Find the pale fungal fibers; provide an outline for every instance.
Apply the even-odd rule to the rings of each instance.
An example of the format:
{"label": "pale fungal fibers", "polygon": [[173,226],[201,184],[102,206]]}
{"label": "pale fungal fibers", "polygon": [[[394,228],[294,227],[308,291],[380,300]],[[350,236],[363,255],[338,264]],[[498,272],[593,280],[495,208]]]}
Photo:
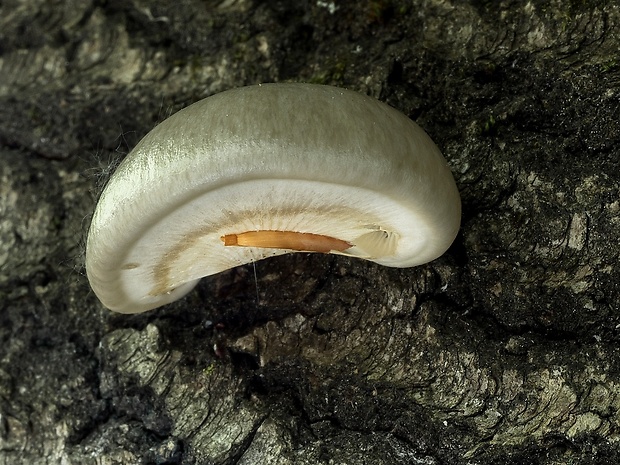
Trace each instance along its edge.
{"label": "pale fungal fibers", "polygon": [[460,197],[447,163],[426,133],[403,114],[371,97],[335,87],[304,84],[269,84],[235,89],[206,98],[182,110],[155,127],[121,163],[103,191],[93,217],[87,240],[86,270],[92,288],[105,307],[124,313],[138,313],[175,301],[191,290],[202,277],[267,257],[297,251],[334,253],[366,259],[390,267],[410,267],[438,258],[453,242],[460,225]]}

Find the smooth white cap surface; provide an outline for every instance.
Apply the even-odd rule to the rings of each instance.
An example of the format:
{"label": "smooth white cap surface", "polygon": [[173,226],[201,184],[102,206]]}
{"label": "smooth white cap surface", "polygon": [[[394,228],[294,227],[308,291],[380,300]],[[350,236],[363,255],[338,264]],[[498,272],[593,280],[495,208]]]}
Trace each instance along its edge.
{"label": "smooth white cap surface", "polygon": [[371,97],[334,87],[305,84],[271,84],[240,88],[214,95],[183,109],[154,128],[121,163],[101,195],[93,217],[87,240],[86,271],[93,290],[106,307],[124,313],[138,313],[166,304],[189,292],[201,277],[262,258],[290,252],[282,249],[224,246],[221,236],[259,230],[306,232],[337,238],[354,245],[342,254],[355,256],[393,267],[408,267],[434,260],[450,246],[460,226],[460,197],[447,163],[426,133],[405,115]]}

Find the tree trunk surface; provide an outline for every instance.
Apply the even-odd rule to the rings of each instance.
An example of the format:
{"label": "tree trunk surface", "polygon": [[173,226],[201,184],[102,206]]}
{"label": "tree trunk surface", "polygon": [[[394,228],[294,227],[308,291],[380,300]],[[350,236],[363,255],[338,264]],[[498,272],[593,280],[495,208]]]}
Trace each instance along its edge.
{"label": "tree trunk surface", "polygon": [[[0,464],[204,464],[223,465],[390,464],[611,464],[620,462],[620,1],[344,0],[323,1],[203,0],[166,1],[8,0],[0,3]],[[207,277],[185,299],[141,315],[119,315],[104,309],[90,289],[83,267],[85,237],[100,189],[119,161],[159,122],[194,101],[237,86],[284,81],[323,83],[349,88],[380,99],[416,120],[437,143],[453,170],[463,201],[462,228],[447,254],[424,266],[398,270],[340,256],[295,253]]]}

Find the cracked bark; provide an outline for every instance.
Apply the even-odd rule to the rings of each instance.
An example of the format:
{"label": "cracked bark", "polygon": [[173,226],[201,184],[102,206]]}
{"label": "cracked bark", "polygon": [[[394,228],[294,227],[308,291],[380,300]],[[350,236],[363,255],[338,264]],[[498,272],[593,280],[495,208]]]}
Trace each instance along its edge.
{"label": "cracked bark", "polygon": [[[494,2],[435,0],[351,2],[167,1],[94,2],[3,1],[0,15],[0,464],[330,464],[618,463],[620,415],[620,274],[618,265],[620,226],[620,66],[618,62],[620,11],[619,2]],[[302,254],[269,260],[207,278],[185,300],[140,316],[114,315],[99,306],[83,275],[83,240],[97,192],[120,158],[156,123],[195,100],[235,86],[286,79],[339,85],[373,95],[408,114],[428,131],[452,165],[464,204],[462,231],[448,254],[428,265],[397,271],[345,258]]]}

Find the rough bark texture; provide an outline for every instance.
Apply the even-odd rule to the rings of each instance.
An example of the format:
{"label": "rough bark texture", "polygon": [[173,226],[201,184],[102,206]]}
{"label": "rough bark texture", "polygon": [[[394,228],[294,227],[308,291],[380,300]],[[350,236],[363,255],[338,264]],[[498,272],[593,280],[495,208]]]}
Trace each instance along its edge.
{"label": "rough bark texture", "polygon": [[[0,3],[0,464],[488,464],[620,464],[620,56],[620,5],[618,1],[347,0],[329,1],[198,0],[168,1],[126,0],[8,0]],[[464,205],[462,231],[447,255],[425,266],[399,271],[341,257],[301,254],[268,260],[205,279],[185,300],[139,316],[115,315],[100,307],[83,274],[83,240],[99,188],[120,158],[156,123],[193,101],[235,86],[285,80],[335,84],[375,96],[406,113],[428,131],[453,167]]]}

